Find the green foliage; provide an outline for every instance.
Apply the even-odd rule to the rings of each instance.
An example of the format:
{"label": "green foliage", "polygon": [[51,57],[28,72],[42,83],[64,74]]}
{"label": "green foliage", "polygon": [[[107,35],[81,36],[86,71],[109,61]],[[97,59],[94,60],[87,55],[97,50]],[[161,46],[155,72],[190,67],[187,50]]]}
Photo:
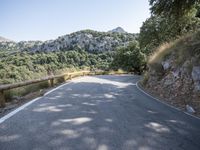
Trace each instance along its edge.
{"label": "green foliage", "polygon": [[162,42],[166,40],[166,39],[163,35],[162,37],[162,32],[165,32],[166,30],[166,26],[168,25],[166,21],[167,20],[165,20],[161,18],[156,16],[152,16],[145,21],[140,29],[140,33],[139,38],[140,46],[144,51],[146,54],[150,54],[155,47],[159,46]]}
{"label": "green foliage", "polygon": [[[85,51],[80,50],[78,51],[73,50],[71,51],[63,51],[47,53],[39,53],[29,54],[25,52],[21,53],[17,53],[12,55],[9,55],[5,54],[5,57],[0,57],[0,84],[11,83],[27,80],[40,78],[41,77],[53,74],[61,73],[61,72],[66,70],[66,68],[70,69],[71,68],[82,69],[87,67],[91,68],[104,69],[108,69],[110,63],[111,63],[113,55],[113,52],[107,52],[95,54],[89,53]],[[2,56],[4,56],[3,53]]]}
{"label": "green foliage", "polygon": [[182,0],[184,1],[176,0],[150,0],[151,9],[152,13],[152,16],[145,21],[140,29],[139,41],[140,43],[140,48],[143,49],[143,52],[149,55],[160,45],[167,42],[172,41],[179,38],[179,37],[189,33],[193,33],[197,31],[200,27],[200,20],[198,17],[199,4],[199,0]]}
{"label": "green foliage", "polygon": [[188,33],[192,33],[198,30],[200,26],[200,19],[195,17],[194,15],[192,16],[182,17],[184,18],[179,19],[179,21],[175,20],[175,18],[165,18],[167,17],[153,15],[145,21],[140,29],[139,41],[140,43],[140,48],[144,50],[143,52],[149,55],[150,54],[160,45],[162,44],[176,39],[183,35],[187,34]]}
{"label": "green foliage", "polygon": [[114,57],[114,59],[111,65],[112,68],[116,70],[120,68],[127,71],[132,71],[140,73],[144,70],[146,63],[145,55],[141,52],[138,42],[134,41],[135,42],[131,43],[126,47],[119,48],[116,53]]}
{"label": "green foliage", "polygon": [[191,10],[192,9],[198,5],[200,1],[198,0],[149,0],[151,7],[151,12],[154,14],[159,15],[170,16],[175,16],[175,18],[181,18],[183,16],[187,15]]}

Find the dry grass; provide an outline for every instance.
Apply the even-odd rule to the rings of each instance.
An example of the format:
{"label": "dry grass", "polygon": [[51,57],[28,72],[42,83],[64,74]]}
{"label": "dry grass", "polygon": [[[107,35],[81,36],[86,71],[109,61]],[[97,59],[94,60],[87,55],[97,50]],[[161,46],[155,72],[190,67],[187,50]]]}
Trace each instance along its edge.
{"label": "dry grass", "polygon": [[29,85],[22,87],[17,88],[8,90],[5,91],[5,95],[6,101],[10,101],[12,100],[14,96],[22,97],[30,93],[37,92],[43,89],[45,89],[49,87],[50,87],[50,85],[49,81],[44,81],[40,83],[34,83],[36,84]]}
{"label": "dry grass", "polygon": [[183,36],[176,40],[172,42],[162,44],[162,45],[155,50],[154,54],[151,55],[148,60],[148,64],[151,68],[156,69],[155,67],[161,65],[161,62],[166,59],[169,55],[173,54],[176,59],[175,60],[175,65],[182,65],[185,61],[187,59],[191,58],[192,56],[196,56],[200,55],[200,31],[198,31],[198,32],[194,34],[190,34]]}
{"label": "dry grass", "polygon": [[174,42],[169,42],[171,43],[165,43],[158,47],[154,53],[150,56],[148,62],[149,64],[160,63],[166,55],[170,53],[171,48],[174,44]]}
{"label": "dry grass", "polygon": [[128,73],[128,72],[121,69],[119,69],[116,71],[112,70],[108,71],[107,75],[108,74],[110,75],[117,74],[124,74]]}

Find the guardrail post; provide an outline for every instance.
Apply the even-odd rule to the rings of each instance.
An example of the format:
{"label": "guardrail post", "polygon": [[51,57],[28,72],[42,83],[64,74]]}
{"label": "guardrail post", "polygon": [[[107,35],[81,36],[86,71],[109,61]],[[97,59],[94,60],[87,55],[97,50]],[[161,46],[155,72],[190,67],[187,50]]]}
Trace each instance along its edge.
{"label": "guardrail post", "polygon": [[0,105],[1,107],[5,107],[5,100],[4,91],[2,89],[0,92]]}
{"label": "guardrail post", "polygon": [[50,79],[50,86],[53,87],[54,85],[54,78]]}
{"label": "guardrail post", "polygon": [[72,80],[72,75],[69,75],[69,79]]}
{"label": "guardrail post", "polygon": [[68,76],[66,75],[64,75],[63,78],[64,82],[67,81]]}

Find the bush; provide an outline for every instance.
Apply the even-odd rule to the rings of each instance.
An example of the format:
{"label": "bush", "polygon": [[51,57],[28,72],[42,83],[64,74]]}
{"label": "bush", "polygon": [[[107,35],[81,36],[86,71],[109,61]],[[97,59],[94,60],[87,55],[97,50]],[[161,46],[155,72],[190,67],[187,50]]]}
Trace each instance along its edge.
{"label": "bush", "polygon": [[95,54],[93,53],[89,53],[85,51],[81,50],[73,50],[69,51],[64,51],[45,53],[39,53],[29,54],[25,52],[19,52],[15,54],[11,55],[6,55],[6,53],[5,52],[6,57],[1,57],[0,68],[0,84],[12,83],[17,82],[39,78],[49,75],[56,74],[66,70],[66,68],[71,69],[75,69],[73,68],[80,69],[88,67],[86,68],[91,68],[97,69],[108,70],[110,64],[113,58],[113,53],[111,52],[103,52]]}
{"label": "bush", "polygon": [[126,47],[123,47],[118,49],[114,57],[114,59],[111,65],[112,68],[116,70],[121,68],[122,69],[126,71],[130,71],[138,73],[144,72],[142,71],[145,69],[146,63],[146,58],[144,54],[140,50],[138,42],[135,41],[131,43]]}

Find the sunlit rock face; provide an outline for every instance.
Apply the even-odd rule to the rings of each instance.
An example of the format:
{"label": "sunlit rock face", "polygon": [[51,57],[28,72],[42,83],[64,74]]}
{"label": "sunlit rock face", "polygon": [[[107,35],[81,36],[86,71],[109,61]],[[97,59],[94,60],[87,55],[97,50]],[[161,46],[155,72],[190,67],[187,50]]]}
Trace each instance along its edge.
{"label": "sunlit rock face", "polygon": [[85,50],[90,52],[101,51],[105,51],[114,50],[116,47],[121,46],[126,46],[130,41],[134,40],[136,36],[134,34],[124,33],[117,33],[119,32],[112,33],[104,32],[100,32],[89,30],[83,30],[85,31],[81,31],[66,35],[60,37],[55,40],[46,41],[41,45],[37,45],[31,48],[31,51],[35,52],[36,51],[43,51],[47,52],[52,51],[65,50],[80,49]]}
{"label": "sunlit rock face", "polygon": [[118,28],[112,30],[108,32],[101,32],[90,30],[84,30],[61,36],[54,40],[50,40],[42,42],[43,41],[23,41],[19,42],[5,41],[0,42],[0,49],[19,51],[38,52],[49,52],[63,50],[61,51],[74,50],[76,49],[81,50],[85,50],[89,52],[95,52],[110,51],[114,50],[118,47],[124,46],[128,45],[129,42],[134,40],[137,38],[137,34],[133,34],[125,32],[123,29],[118,27]]}
{"label": "sunlit rock face", "polygon": [[159,71],[155,71],[155,67],[149,69],[149,75],[147,81],[144,85],[150,92],[156,95],[157,95],[169,103],[176,106],[183,110],[193,114],[198,114],[196,115],[200,116],[200,107],[199,103],[200,103],[199,99],[200,95],[200,69],[199,56],[189,56],[184,59],[181,63],[177,64],[177,59],[175,54],[174,53],[170,53],[167,57],[162,59],[160,63],[161,68]]}

